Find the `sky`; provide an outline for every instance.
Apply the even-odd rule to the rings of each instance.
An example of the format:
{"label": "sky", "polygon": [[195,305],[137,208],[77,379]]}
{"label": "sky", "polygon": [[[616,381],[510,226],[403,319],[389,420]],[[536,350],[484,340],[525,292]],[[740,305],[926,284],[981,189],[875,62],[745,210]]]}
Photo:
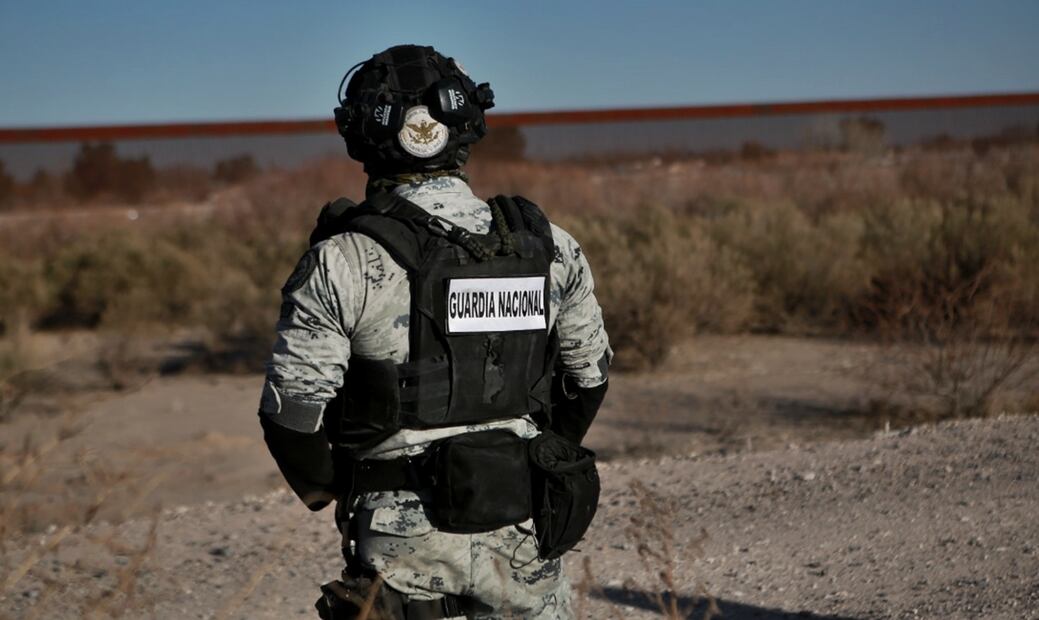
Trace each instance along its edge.
{"label": "sky", "polygon": [[339,79],[348,67],[389,46],[404,43],[428,44],[461,61],[474,80],[491,82],[500,111],[520,111],[1001,92],[1039,91],[1039,0],[870,0],[671,0],[656,2],[585,1],[431,2],[200,1],[98,0],[70,2],[0,0],[0,127],[223,120],[319,118],[330,116]]}

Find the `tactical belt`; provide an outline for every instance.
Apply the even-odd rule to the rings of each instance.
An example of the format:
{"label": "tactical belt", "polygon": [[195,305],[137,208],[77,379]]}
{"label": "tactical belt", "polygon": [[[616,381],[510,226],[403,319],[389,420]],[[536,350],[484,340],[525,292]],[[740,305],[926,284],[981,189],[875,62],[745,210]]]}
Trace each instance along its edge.
{"label": "tactical belt", "polygon": [[350,463],[352,482],[352,495],[356,496],[365,493],[385,491],[404,490],[416,491],[431,487],[433,483],[432,467],[427,466],[428,454],[424,453],[419,455],[402,457],[389,460],[363,460]]}

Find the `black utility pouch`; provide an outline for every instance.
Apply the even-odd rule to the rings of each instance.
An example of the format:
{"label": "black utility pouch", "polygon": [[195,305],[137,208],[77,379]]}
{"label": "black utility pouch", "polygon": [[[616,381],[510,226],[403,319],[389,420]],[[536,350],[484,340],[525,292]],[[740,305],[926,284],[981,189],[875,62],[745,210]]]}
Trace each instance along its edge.
{"label": "black utility pouch", "polygon": [[440,444],[435,454],[434,515],[438,530],[456,533],[480,533],[523,522],[531,515],[531,479],[526,440],[504,430],[491,430],[463,434],[447,439]]}
{"label": "black utility pouch", "polygon": [[600,492],[600,482],[596,468],[594,452],[547,430],[528,442],[532,476],[532,504],[535,533],[541,560],[557,559],[579,542],[590,525],[596,511]]}

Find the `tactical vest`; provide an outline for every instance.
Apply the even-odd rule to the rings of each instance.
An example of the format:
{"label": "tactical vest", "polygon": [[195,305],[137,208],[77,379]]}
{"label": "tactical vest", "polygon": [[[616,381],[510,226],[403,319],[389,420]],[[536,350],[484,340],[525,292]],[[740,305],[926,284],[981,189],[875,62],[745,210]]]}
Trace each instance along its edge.
{"label": "tactical vest", "polygon": [[337,201],[328,205],[310,242],[314,243],[345,231],[371,236],[407,272],[410,286],[409,359],[405,363],[352,357],[341,389],[325,410],[325,427],[333,444],[360,450],[377,444],[400,429],[430,429],[530,416],[541,426],[549,420],[552,365],[557,349],[555,332],[549,330],[550,267],[555,250],[548,220],[536,205],[520,197],[497,196],[489,201],[493,217],[492,230],[484,236],[475,234],[435,216],[394,193],[383,192],[357,206]]}

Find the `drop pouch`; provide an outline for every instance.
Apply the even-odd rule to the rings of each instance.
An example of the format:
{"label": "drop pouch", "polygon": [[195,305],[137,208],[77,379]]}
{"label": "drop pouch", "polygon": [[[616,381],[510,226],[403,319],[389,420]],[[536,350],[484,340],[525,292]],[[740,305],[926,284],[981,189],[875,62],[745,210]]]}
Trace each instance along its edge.
{"label": "drop pouch", "polygon": [[434,459],[434,515],[437,529],[457,533],[481,533],[520,523],[531,517],[531,477],[526,440],[504,430],[490,430],[463,434],[446,439],[437,447]]}
{"label": "drop pouch", "polygon": [[558,558],[579,542],[590,525],[596,511],[600,493],[600,482],[596,468],[594,452],[548,430],[529,441],[528,447],[532,476],[532,509],[535,532],[540,558],[545,561]]}

